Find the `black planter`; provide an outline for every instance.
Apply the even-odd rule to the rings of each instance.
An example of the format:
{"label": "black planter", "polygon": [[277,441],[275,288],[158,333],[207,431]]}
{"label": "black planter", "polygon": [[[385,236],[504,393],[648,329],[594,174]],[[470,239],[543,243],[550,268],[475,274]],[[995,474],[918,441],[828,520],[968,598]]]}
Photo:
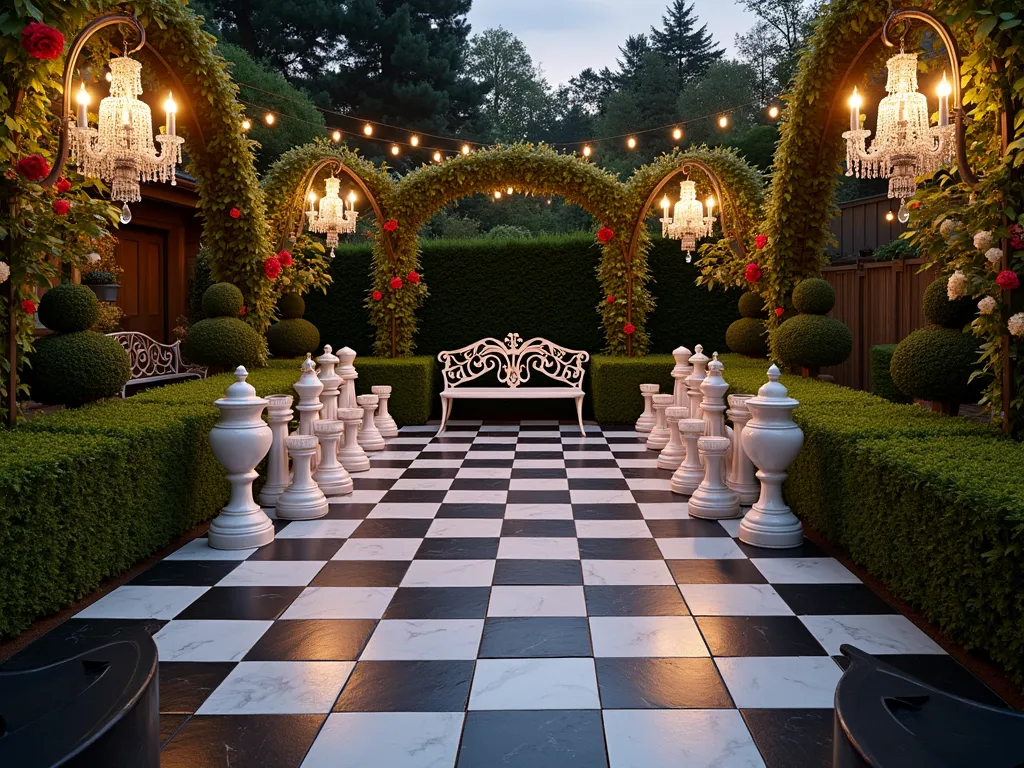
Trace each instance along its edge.
{"label": "black planter", "polygon": [[119,284],[113,283],[109,284],[87,284],[88,288],[93,291],[101,302],[116,302],[119,290]]}

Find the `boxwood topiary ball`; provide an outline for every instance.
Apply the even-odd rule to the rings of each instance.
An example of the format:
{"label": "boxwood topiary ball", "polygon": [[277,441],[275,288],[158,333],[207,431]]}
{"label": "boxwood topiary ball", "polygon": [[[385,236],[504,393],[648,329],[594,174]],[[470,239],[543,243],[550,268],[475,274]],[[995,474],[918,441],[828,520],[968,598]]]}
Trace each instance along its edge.
{"label": "boxwood topiary ball", "polygon": [[188,361],[202,365],[222,366],[231,370],[239,365],[250,366],[257,362],[260,353],[261,343],[259,335],[248,325],[236,317],[211,317],[190,326],[182,344],[182,352]]}
{"label": "boxwood topiary ball", "polygon": [[202,304],[203,311],[207,318],[222,317],[237,318],[244,304],[244,298],[241,291],[233,284],[221,282],[212,285],[203,293]]}
{"label": "boxwood topiary ball", "polygon": [[942,277],[928,285],[923,295],[922,306],[926,318],[929,323],[946,328],[960,330],[973,319],[977,311],[975,302],[969,297],[952,300],[948,299],[947,288],[948,278]]}
{"label": "boxwood topiary ball", "polygon": [[277,310],[282,319],[297,319],[303,316],[305,309],[305,304],[301,295],[297,293],[285,293],[280,296],[277,302]]}
{"label": "boxwood topiary ball", "polygon": [[726,332],[726,343],[731,351],[751,358],[765,358],[768,352],[767,343],[767,329],[763,320],[750,317],[743,317],[731,323]]}
{"label": "boxwood topiary ball", "polygon": [[68,333],[88,330],[97,320],[99,313],[99,303],[95,293],[85,286],[65,283],[49,289],[41,299],[38,309],[39,320],[49,329],[61,333]]}
{"label": "boxwood topiary ball", "polygon": [[303,357],[308,353],[316,352],[320,345],[320,336],[318,328],[310,322],[300,318],[282,320],[276,323],[269,328],[266,335],[269,350],[275,357],[286,358]]}
{"label": "boxwood topiary ball", "polygon": [[30,357],[31,367],[26,376],[32,398],[42,404],[77,406],[100,399],[118,395],[131,374],[129,357],[124,349],[115,339],[93,331],[80,331],[69,333],[61,333],[43,337],[36,342],[36,348]]}
{"label": "boxwood topiary ball", "polygon": [[741,295],[738,303],[738,307],[740,314],[743,318],[758,318],[763,319],[767,317],[767,313],[764,308],[764,302],[762,297],[758,293],[748,291]]}
{"label": "boxwood topiary ball", "polygon": [[819,278],[809,278],[800,282],[794,290],[792,298],[794,306],[800,313],[814,315],[825,315],[834,307],[836,298],[834,289],[826,280]]}
{"label": "boxwood topiary ball", "polygon": [[814,314],[800,314],[785,321],[775,330],[774,352],[784,364],[812,368],[841,364],[850,356],[852,349],[852,333],[841,321],[826,316]]}
{"label": "boxwood topiary ball", "polygon": [[912,397],[932,401],[962,403],[973,399],[968,380],[976,365],[978,341],[972,336],[959,330],[932,326],[913,332],[897,345],[890,363],[890,371],[893,382],[899,390]]}

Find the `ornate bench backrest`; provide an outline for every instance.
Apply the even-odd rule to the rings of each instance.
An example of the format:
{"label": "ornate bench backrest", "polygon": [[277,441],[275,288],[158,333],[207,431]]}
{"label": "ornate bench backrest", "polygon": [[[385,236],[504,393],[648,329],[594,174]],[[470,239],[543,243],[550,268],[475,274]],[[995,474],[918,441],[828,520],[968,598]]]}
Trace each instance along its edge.
{"label": "ornate bench backrest", "polygon": [[123,331],[108,334],[118,341],[128,354],[130,360],[132,380],[179,373],[183,370],[180,354],[180,341],[169,345],[162,344],[140,332]]}
{"label": "ornate bench backrest", "polygon": [[584,365],[590,358],[589,352],[562,347],[538,336],[524,342],[518,333],[509,333],[502,342],[495,338],[489,337],[457,350],[443,351],[438,354],[438,360],[443,364],[442,373],[445,389],[450,389],[471,381],[491,371],[496,371],[499,382],[513,389],[530,380],[531,371],[536,371],[555,381],[574,387],[581,386],[584,373]]}

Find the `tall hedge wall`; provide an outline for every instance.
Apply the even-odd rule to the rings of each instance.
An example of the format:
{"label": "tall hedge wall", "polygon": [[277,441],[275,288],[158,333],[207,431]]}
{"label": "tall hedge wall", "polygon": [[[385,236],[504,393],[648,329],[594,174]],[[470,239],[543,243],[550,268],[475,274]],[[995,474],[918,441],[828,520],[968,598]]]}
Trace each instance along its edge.
{"label": "tall hedge wall", "polygon": [[[590,234],[515,241],[472,240],[422,241],[423,274],[431,289],[420,312],[415,354],[435,356],[442,349],[457,348],[487,336],[502,337],[513,330],[526,337],[540,335],[562,345],[597,352],[603,347],[602,327],[594,308],[603,298],[595,271],[602,255]],[[738,293],[711,292],[694,284],[699,271],[687,264],[677,242],[656,240],[649,256],[654,281],[650,287],[658,303],[648,322],[653,353],[666,352],[695,338],[708,347],[725,350],[724,331],[737,316]],[[320,329],[322,341],[336,346],[349,345],[362,355],[370,354],[374,334],[362,302],[369,289],[370,244],[340,247],[331,268],[334,282],[325,296],[314,292],[307,297],[306,317]]]}

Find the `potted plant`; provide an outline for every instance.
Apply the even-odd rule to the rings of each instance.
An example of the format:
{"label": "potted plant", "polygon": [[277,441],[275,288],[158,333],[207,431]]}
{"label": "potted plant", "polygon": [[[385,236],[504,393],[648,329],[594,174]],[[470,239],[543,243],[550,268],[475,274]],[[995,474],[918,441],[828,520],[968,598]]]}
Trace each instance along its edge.
{"label": "potted plant", "polygon": [[99,301],[106,302],[116,302],[119,290],[119,284],[117,281],[117,277],[114,273],[104,270],[93,270],[82,274],[82,284],[85,285],[95,293]]}

